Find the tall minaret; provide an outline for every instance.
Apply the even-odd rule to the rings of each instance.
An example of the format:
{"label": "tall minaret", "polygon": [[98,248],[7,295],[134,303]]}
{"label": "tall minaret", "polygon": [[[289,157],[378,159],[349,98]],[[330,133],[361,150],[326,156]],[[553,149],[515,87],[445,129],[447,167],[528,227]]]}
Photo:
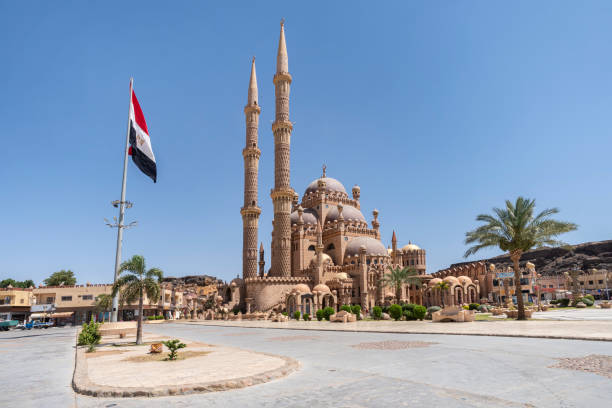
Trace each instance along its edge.
{"label": "tall minaret", "polygon": [[258,196],[258,164],[261,152],[258,147],[258,122],[261,109],[258,104],[258,94],[255,64],[255,57],[252,62],[247,104],[244,109],[246,121],[246,145],[243,150],[244,164],[244,203],[241,209],[241,213],[243,221],[243,278],[252,278],[257,277],[258,265],[257,252],[258,232],[258,221],[261,211],[257,204]]}
{"label": "tall minaret", "polygon": [[289,104],[290,86],[292,78],[288,71],[288,58],[286,46],[283,20],[281,24],[280,36],[277,57],[277,71],[274,77],[276,107],[275,120],[272,126],[275,145],[275,185],[271,193],[274,209],[274,228],[272,244],[272,259],[271,272],[272,276],[291,276],[291,238],[290,215],[294,192],[290,185],[290,140],[292,129],[292,124],[289,119]]}

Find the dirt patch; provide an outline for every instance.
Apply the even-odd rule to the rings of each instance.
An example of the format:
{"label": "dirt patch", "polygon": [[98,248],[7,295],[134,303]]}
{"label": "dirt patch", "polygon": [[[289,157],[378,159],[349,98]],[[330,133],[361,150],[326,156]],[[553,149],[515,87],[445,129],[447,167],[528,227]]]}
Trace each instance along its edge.
{"label": "dirt patch", "polygon": [[557,364],[549,367],[550,368],[557,368],[580,371],[593,373],[599,375],[612,379],[612,356],[604,355],[588,355],[588,356],[576,358],[557,358],[558,362]]}
{"label": "dirt patch", "polygon": [[211,344],[204,343],[198,342],[191,342],[186,344],[188,345],[186,346],[191,347],[215,347],[215,345]]}
{"label": "dirt patch", "polygon": [[[168,353],[157,353],[153,354],[151,353],[147,353],[149,354],[133,356],[125,358],[123,361],[134,362],[145,362],[160,361],[164,361],[168,360]],[[184,352],[179,352],[176,360],[184,360],[189,358],[198,357],[206,355],[210,353],[210,351],[186,351]]]}
{"label": "dirt patch", "polygon": [[280,341],[284,342],[291,341],[312,340],[317,340],[321,337],[317,336],[297,335],[295,336],[288,336],[274,337],[266,339],[266,340],[271,341]]}
{"label": "dirt patch", "polygon": [[96,350],[95,352],[85,353],[86,358],[88,359],[105,356],[109,355],[120,354],[126,352],[126,350],[105,350],[99,351],[101,350]]}
{"label": "dirt patch", "polygon": [[351,346],[351,347],[359,349],[391,350],[396,350],[414,348],[418,348],[429,347],[429,346],[437,343],[433,342],[411,341],[392,341],[388,341],[372,342],[361,343]]}

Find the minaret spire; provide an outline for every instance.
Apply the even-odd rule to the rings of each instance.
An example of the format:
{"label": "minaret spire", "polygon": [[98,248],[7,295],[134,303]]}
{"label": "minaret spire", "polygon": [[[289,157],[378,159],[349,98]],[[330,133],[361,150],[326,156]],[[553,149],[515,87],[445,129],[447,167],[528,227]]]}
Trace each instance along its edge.
{"label": "minaret spire", "polygon": [[285,39],[284,24],[284,18],[281,21],[281,29],[280,33],[278,49],[277,54],[277,74],[282,73],[289,73],[288,62],[288,57],[286,43]]}
{"label": "minaret spire", "polygon": [[272,251],[271,255],[272,263],[270,272],[272,276],[291,276],[291,233],[290,214],[295,193],[290,185],[290,140],[293,126],[289,118],[289,100],[292,78],[288,71],[288,59],[286,46],[283,20],[281,26],[278,52],[277,57],[277,71],[274,77],[275,93],[275,120],[272,126],[274,136],[275,154],[275,183],[271,195],[274,207]]}
{"label": "minaret spire", "polygon": [[243,222],[243,278],[253,278],[257,277],[258,267],[257,252],[258,230],[258,221],[261,211],[258,205],[258,164],[261,152],[258,147],[258,122],[261,109],[258,104],[258,95],[255,64],[255,58],[253,57],[251,65],[251,72],[248,91],[247,104],[244,109],[246,124],[246,144],[243,150],[244,166],[244,202],[241,211]]}

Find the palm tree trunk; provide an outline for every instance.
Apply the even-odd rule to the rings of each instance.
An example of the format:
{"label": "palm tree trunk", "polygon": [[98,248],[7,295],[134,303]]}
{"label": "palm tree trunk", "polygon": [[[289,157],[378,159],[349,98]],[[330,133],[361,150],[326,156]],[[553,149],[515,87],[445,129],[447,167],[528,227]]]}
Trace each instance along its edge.
{"label": "palm tree trunk", "polygon": [[396,301],[398,305],[400,303],[401,293],[401,285],[396,285]]}
{"label": "palm tree trunk", "polygon": [[517,250],[510,253],[510,257],[513,263],[514,272],[515,278],[515,294],[517,298],[518,314],[517,320],[526,320],[524,303],[522,294],[521,275],[519,267],[519,261],[523,251]]}
{"label": "palm tree trunk", "polygon": [[143,290],[142,285],[140,289],[139,306],[139,313],[137,325],[137,335],[136,344],[140,345],[141,344],[143,343],[142,338],[143,312]]}

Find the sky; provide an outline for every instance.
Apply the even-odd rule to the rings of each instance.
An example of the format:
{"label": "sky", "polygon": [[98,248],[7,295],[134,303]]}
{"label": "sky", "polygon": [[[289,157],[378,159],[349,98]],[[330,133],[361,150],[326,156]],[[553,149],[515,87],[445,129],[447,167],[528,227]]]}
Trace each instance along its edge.
{"label": "sky", "polygon": [[[208,274],[229,280],[241,273],[243,176],[244,118],[251,59],[255,54],[261,107],[259,142],[262,153],[259,169],[260,239],[264,244],[268,268],[272,213],[273,158],[274,76],[280,19],[285,17],[291,88],[291,184],[300,196],[326,163],[328,176],[341,180],[348,192],[355,183],[361,187],[362,213],[371,222],[373,209],[378,208],[383,243],[388,246],[394,229],[402,246],[410,241],[427,250],[428,273],[463,260],[465,232],[477,227],[475,217],[520,195],[536,199],[537,209],[559,207],[558,218],[577,223],[580,229],[561,237],[571,243],[611,239],[612,63],[612,2],[520,1],[253,2],[145,1],[63,2],[0,0],[0,194],[0,278],[31,279],[38,283],[58,269],[72,269],[80,284],[112,282],[117,232],[103,222],[119,214],[109,202],[119,199],[131,77],[148,125],[159,173],[156,185],[130,162],[127,180],[127,199],[135,204],[127,213],[127,222],[138,221],[138,226],[124,232],[123,259],[142,253],[149,267],[159,267],[168,275]],[[469,259],[481,259],[502,253],[492,249]]]}

